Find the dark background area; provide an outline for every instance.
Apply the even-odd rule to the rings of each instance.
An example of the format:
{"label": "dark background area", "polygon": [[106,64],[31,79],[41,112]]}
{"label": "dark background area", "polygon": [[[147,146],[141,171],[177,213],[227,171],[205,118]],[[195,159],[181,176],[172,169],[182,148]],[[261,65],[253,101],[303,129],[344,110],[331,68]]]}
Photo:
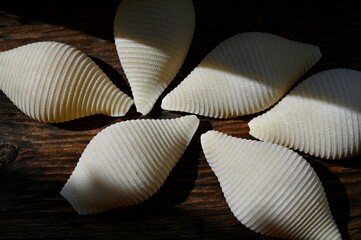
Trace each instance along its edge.
{"label": "dark background area", "polygon": [[[87,216],[79,216],[59,193],[75,166],[83,150],[95,134],[110,124],[128,119],[145,118],[165,118],[181,116],[181,113],[172,113],[160,110],[160,100],[148,116],[140,116],[133,107],[125,117],[113,118],[102,116],[93,116],[60,124],[44,124],[31,119],[18,110],[4,94],[0,91],[0,238],[7,239],[74,239],[78,238],[91,239],[273,239],[252,232],[237,221],[228,208],[216,177],[208,165],[201,150],[199,135],[212,128],[238,137],[250,138],[247,123],[253,116],[246,116],[228,120],[220,120],[201,117],[201,124],[192,142],[160,190],[151,198],[138,206],[114,210],[104,213]],[[160,99],[184,79],[217,44],[234,34],[251,31],[260,31],[272,33],[290,39],[320,46],[323,57],[301,80],[313,74],[328,69],[341,67],[361,70],[361,3],[347,4],[341,2],[323,4],[313,1],[236,1],[194,0],[196,26],[193,41],[182,69]],[[35,41],[60,41],[80,49],[94,60],[117,86],[130,95],[130,89],[125,78],[115,49],[113,37],[113,21],[119,1],[85,2],[79,6],[74,6],[74,2],[54,1],[10,1],[0,4],[0,52]],[[305,156],[320,177],[330,204],[331,210],[344,239],[361,239],[361,155],[348,160],[330,161]]]}

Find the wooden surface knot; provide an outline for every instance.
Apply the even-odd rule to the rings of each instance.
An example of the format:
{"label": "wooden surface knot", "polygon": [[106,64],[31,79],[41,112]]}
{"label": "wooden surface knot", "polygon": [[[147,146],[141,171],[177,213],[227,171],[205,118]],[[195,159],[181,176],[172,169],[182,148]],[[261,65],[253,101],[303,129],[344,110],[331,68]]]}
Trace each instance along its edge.
{"label": "wooden surface knot", "polygon": [[17,158],[18,154],[18,147],[13,144],[6,144],[0,143],[0,167],[6,164],[13,162]]}

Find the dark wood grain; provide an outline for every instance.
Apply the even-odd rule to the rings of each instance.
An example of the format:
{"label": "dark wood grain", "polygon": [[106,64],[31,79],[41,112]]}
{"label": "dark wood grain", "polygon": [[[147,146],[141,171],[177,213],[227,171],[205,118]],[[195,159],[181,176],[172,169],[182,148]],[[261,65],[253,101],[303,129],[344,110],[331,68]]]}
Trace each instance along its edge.
{"label": "dark wood grain", "polygon": [[[83,150],[95,134],[110,124],[128,119],[145,118],[136,113],[134,106],[124,118],[113,118],[102,116],[93,116],[60,124],[45,124],[30,119],[17,109],[1,91],[0,96],[0,238],[9,239],[75,239],[80,238],[113,239],[272,239],[252,232],[237,221],[228,208],[216,177],[208,165],[201,150],[199,136],[208,130],[215,129],[235,136],[249,138],[247,122],[254,116],[247,116],[230,120],[218,120],[200,117],[201,125],[189,147],[162,187],[152,198],[137,206],[89,216],[79,216],[58,193],[73,170]],[[225,39],[237,33],[249,31],[263,31],[273,33],[287,38],[320,46],[323,56],[320,62],[304,76],[335,67],[344,67],[361,70],[361,3],[349,5],[341,3],[324,5],[313,1],[292,2],[284,1],[232,1],[194,0],[197,22],[193,41],[185,63],[175,79],[163,95],[179,84],[213,47]],[[28,43],[47,40],[60,41],[74,46],[93,58],[117,86],[127,93],[131,94],[127,81],[122,75],[122,70],[113,41],[113,20],[118,1],[88,2],[81,7],[62,1],[29,1],[21,3],[14,1],[0,7],[0,52]],[[324,186],[335,219],[345,239],[361,239],[361,156],[341,161],[328,161],[305,156],[318,174]],[[154,109],[146,118],[166,118],[179,116],[183,114],[161,111],[159,100]]]}

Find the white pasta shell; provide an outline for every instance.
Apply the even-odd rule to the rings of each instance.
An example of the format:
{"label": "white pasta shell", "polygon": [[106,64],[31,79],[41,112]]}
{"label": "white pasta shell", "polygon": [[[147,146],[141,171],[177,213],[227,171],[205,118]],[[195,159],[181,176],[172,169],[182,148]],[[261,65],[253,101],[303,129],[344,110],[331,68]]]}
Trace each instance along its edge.
{"label": "white pasta shell", "polygon": [[99,133],[93,138],[85,149],[75,169],[60,193],[63,197],[67,199],[79,214],[91,214],[119,207],[129,206],[140,203],[152,196],[163,184],[170,172],[182,155],[192,138],[199,124],[197,116],[186,116],[181,118],[162,120],[131,120],[111,125]]}
{"label": "white pasta shell", "polygon": [[361,153],[361,72],[355,70],[343,69],[332,69],[314,75],[302,82],[273,108],[264,114],[250,121],[249,126],[251,135],[264,141],[268,141],[299,150],[311,155],[327,159],[342,159]]}
{"label": "white pasta shell", "polygon": [[114,26],[115,43],[120,61],[131,88],[137,110],[144,115],[148,114],[161,94],[174,78],[181,67],[189,49],[191,42],[195,26],[195,14],[192,2],[191,0],[122,0],[116,14]]}
{"label": "white pasta shell", "polygon": [[277,102],[295,83],[299,78],[321,58],[321,53],[318,47],[303,43],[292,41],[272,34],[257,32],[249,32],[236,35],[224,41],[211,51],[204,59],[187,77],[184,81],[163,99],[161,107],[166,110],[187,112],[217,118],[228,118],[250,114],[265,110]]}
{"label": "white pasta shell", "polygon": [[332,217],[324,190],[318,177],[308,162],[295,152],[284,147],[274,144],[236,138],[214,131],[209,131],[201,136],[201,144],[207,160],[219,181],[226,200],[231,210],[237,219],[247,227],[256,232],[269,236],[288,239],[342,239],[339,231]]}
{"label": "white pasta shell", "polygon": [[100,68],[90,58],[80,51],[66,44],[55,42],[37,42],[0,53],[0,88],[19,109],[32,118],[44,122],[63,122],[95,114],[103,114],[111,116],[124,116],[133,103],[133,100],[114,85]]}

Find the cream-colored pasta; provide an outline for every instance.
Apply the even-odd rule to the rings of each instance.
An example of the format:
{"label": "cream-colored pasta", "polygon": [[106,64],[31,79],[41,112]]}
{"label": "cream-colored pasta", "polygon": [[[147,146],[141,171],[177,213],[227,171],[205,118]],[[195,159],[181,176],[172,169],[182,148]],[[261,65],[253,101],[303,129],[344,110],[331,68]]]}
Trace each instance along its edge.
{"label": "cream-colored pasta", "polygon": [[84,151],[74,171],[61,191],[61,195],[65,197],[79,214],[90,214],[105,211],[114,208],[137,204],[151,197],[163,184],[170,172],[182,155],[192,138],[199,124],[197,116],[186,116],[181,118],[162,120],[131,120],[111,125],[96,135],[90,142]]}
{"label": "cream-colored pasta", "polygon": [[244,225],[254,231],[269,236],[287,239],[342,239],[339,231],[332,217],[324,190],[318,177],[308,162],[295,152],[286,148],[275,144],[237,138],[215,131],[209,131],[201,136],[201,144],[207,160],[219,181],[226,200],[235,217]]}
{"label": "cream-colored pasta", "polygon": [[209,53],[205,58],[190,74],[184,81],[163,99],[161,107],[166,110],[187,112],[217,118],[228,118],[255,113],[267,109],[278,101],[295,83],[299,78],[321,58],[319,47],[289,40],[272,34],[257,32],[250,32],[236,35],[224,41]]}
{"label": "cream-colored pasta", "polygon": [[333,69],[313,75],[301,83],[273,108],[264,114],[252,120],[249,124],[251,135],[264,141],[268,141],[299,150],[311,155],[327,159],[340,159],[350,157],[360,153],[361,149],[361,72],[347,69]]}
{"label": "cream-colored pasta", "polygon": [[103,114],[111,116],[124,116],[133,103],[133,100],[114,85],[105,74],[90,58],[80,51],[66,44],[55,42],[37,42],[0,53],[0,88],[18,108],[26,114],[34,119],[45,122],[62,122],[95,114]]}
{"label": "cream-colored pasta", "polygon": [[114,26],[115,43],[120,61],[130,85],[133,95],[137,111],[144,115],[148,114],[161,94],[177,74],[185,58],[191,43],[195,25],[195,15],[192,0],[122,0],[116,14]]}

